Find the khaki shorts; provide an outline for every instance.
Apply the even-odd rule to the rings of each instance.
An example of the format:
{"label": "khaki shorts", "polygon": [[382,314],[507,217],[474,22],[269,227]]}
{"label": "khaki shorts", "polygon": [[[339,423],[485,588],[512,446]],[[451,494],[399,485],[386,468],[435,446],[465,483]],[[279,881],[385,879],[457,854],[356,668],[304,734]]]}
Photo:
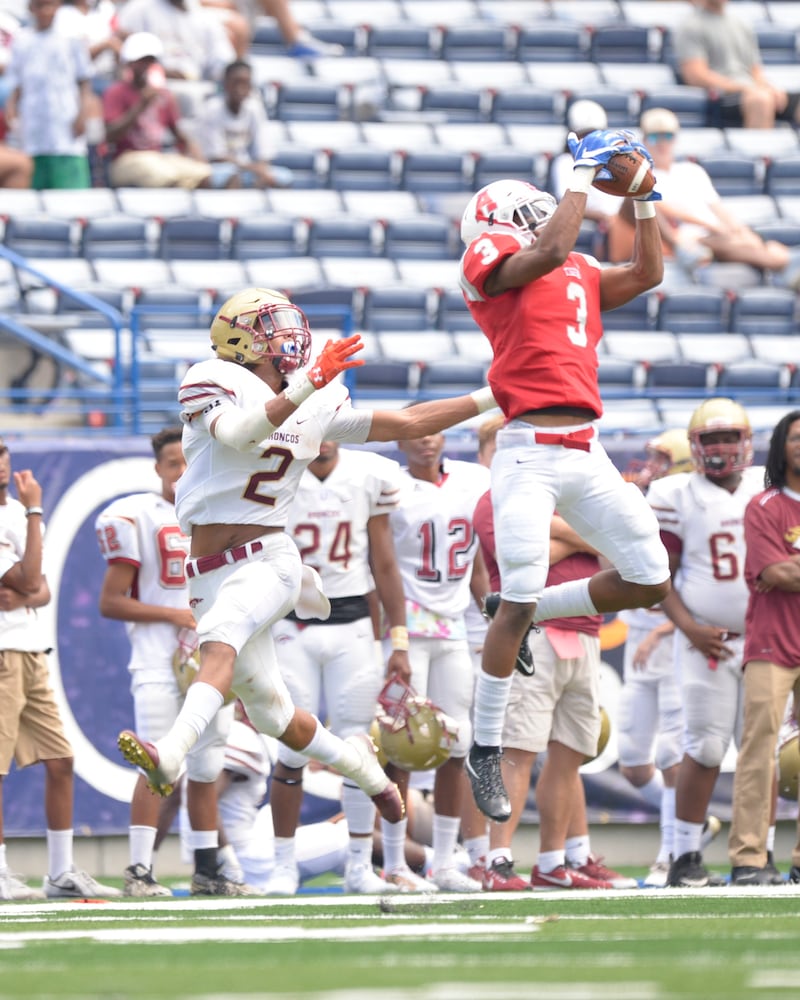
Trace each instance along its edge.
{"label": "khaki shorts", "polygon": [[189,189],[196,188],[211,176],[212,169],[209,164],[175,153],[167,153],[156,151],[129,151],[122,154],[111,162],[109,169],[109,179],[113,187],[177,187]]}
{"label": "khaki shorts", "polygon": [[502,741],[504,747],[539,753],[545,752],[549,741],[555,741],[587,756],[595,756],[600,732],[599,675],[601,658],[599,637],[577,632],[584,656],[566,660],[558,657],[546,633],[546,625],[541,625],[539,633],[533,633],[530,640],[536,668],[534,677],[525,677],[515,670],[513,677],[511,693],[506,713]]}
{"label": "khaki shorts", "polygon": [[42,652],[28,652],[4,649],[0,654],[0,775],[8,775],[12,758],[16,761],[17,767],[22,768],[43,760],[71,758],[74,751],[66,738],[50,682],[46,654]]}

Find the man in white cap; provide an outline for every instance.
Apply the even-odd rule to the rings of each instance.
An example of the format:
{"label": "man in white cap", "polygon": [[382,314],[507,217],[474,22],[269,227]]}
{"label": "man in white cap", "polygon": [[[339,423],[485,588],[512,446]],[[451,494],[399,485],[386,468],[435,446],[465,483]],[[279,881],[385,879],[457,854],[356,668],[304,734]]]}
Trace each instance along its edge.
{"label": "man in white cap", "polygon": [[[212,171],[194,140],[184,132],[179,121],[179,108],[175,97],[165,86],[165,73],[159,62],[163,52],[163,44],[157,36],[149,32],[137,32],[127,37],[120,52],[121,76],[103,94],[103,113],[111,156],[108,173],[111,186],[158,187],[182,187],[191,189],[207,186]],[[185,154],[165,150],[165,143],[169,133],[184,150]]]}

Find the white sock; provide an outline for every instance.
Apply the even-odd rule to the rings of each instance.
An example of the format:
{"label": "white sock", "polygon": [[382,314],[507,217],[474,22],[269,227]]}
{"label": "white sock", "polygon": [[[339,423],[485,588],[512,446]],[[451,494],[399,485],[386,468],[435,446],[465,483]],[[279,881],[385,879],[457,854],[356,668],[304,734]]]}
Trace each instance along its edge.
{"label": "white sock", "polygon": [[572,866],[579,868],[587,864],[590,853],[590,839],[588,835],[567,838],[565,845],[565,858],[567,863]]}
{"label": "white sock", "polygon": [[664,785],[662,776],[659,771],[655,771],[650,780],[645,784],[638,787],[638,791],[649,805],[657,809],[661,808]]}
{"label": "white sock", "polygon": [[200,830],[188,829],[186,836],[186,843],[191,851],[212,848],[217,848],[219,843],[219,835],[217,829],[211,830]]}
{"label": "white sock", "polygon": [[390,823],[382,818],[381,823],[384,869],[387,873],[406,868],[405,851],[405,844],[407,829],[407,819],[403,819],[397,823]]}
{"label": "white sock", "polygon": [[437,871],[454,867],[454,853],[460,825],[460,818],[447,816],[434,813],[432,836],[434,853],[433,870]]}
{"label": "white sock", "polygon": [[503,725],[513,677],[511,675],[506,678],[495,677],[481,670],[477,678],[474,701],[474,725],[473,740],[480,745],[497,747],[501,746]]}
{"label": "white sock", "polygon": [[580,616],[589,616],[599,614],[589,595],[589,584],[591,577],[566,582],[545,588],[537,605],[534,617],[534,623],[557,618]]}
{"label": "white sock", "polygon": [[223,695],[212,685],[196,681],[189,686],[183,705],[175,722],[166,737],[155,742],[160,751],[163,747],[166,752],[175,754],[182,760],[208,727],[224,701]]}
{"label": "white sock", "polygon": [[659,862],[668,862],[673,854],[675,845],[675,827],[676,791],[675,787],[664,786],[662,793],[660,820],[661,844],[657,858]]}
{"label": "white sock", "polygon": [[482,858],[488,858],[489,850],[489,839],[488,835],[481,835],[476,837],[468,838],[463,841],[463,845],[469,857],[470,864],[474,865]]}
{"label": "white sock", "polygon": [[490,850],[486,856],[486,869],[490,868],[495,861],[504,860],[513,863],[513,853],[510,846],[506,847],[505,846]]}
{"label": "white sock", "polygon": [[73,869],[73,830],[52,830],[48,829],[46,833],[48,860],[49,876],[55,878],[68,871]]}
{"label": "white sock", "polygon": [[700,852],[703,823],[692,823],[676,818],[675,825],[675,837],[674,856],[676,860],[686,853],[695,852]]}
{"label": "white sock", "polygon": [[540,872],[547,873],[551,872],[557,868],[565,866],[565,852],[562,850],[539,852],[537,864]]}
{"label": "white sock", "polygon": [[322,763],[335,766],[345,774],[354,767],[359,759],[355,750],[323,726],[319,719],[315,719],[316,725],[315,733],[308,745],[302,749],[302,753]]}
{"label": "white sock", "polygon": [[275,867],[282,866],[296,867],[295,846],[294,837],[287,838],[279,837],[274,837],[274,857]]}
{"label": "white sock", "polygon": [[370,835],[374,827],[376,808],[371,799],[359,788],[344,781],[342,788],[341,801],[342,807],[351,835]]}
{"label": "white sock", "polygon": [[372,857],[372,836],[351,836],[349,840],[348,851],[348,860],[357,866],[366,865],[371,867]]}
{"label": "white sock", "polygon": [[156,827],[141,825],[130,825],[129,830],[129,858],[131,867],[140,863],[150,870],[153,862],[153,852],[157,831]]}
{"label": "white sock", "polygon": [[768,828],[768,832],[766,842],[766,848],[767,852],[773,852],[774,850],[776,829],[774,823]]}
{"label": "white sock", "polygon": [[217,855],[218,865],[222,874],[231,881],[241,884],[245,883],[245,876],[237,857],[234,848],[232,844],[227,844],[218,848]]}
{"label": "white sock", "polygon": [[7,866],[6,843],[0,843],[0,871],[6,870]]}

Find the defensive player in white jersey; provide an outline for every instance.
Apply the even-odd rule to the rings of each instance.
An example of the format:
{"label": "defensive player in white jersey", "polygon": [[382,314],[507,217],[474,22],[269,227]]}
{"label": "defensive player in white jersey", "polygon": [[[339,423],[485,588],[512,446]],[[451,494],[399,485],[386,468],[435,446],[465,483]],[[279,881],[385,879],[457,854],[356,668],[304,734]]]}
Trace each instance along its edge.
{"label": "defensive player in white jersey", "polygon": [[658,519],[673,578],[673,589],[661,605],[679,631],[675,643],[676,670],[682,695],[684,718],[683,755],[677,775],[674,851],[666,883],[670,886],[702,887],[718,881],[703,865],[701,846],[706,813],[726,750],[732,738],[738,743],[742,720],[742,672],[743,636],[748,594],[744,578],[744,511],[749,500],[763,488],[763,469],[753,469],[752,432],[747,414],[739,404],[723,397],[702,402],[690,419],[688,434],[696,471],[663,478],[651,485],[647,498]]}
{"label": "defensive player in white jersey", "polygon": [[[620,611],[618,617],[628,626],[624,649],[623,682],[618,708],[617,731],[620,773],[634,786],[649,804],[659,810],[661,839],[658,854],[642,884],[651,887],[665,886],[674,843],[675,807],[675,784],[681,755],[682,717],[680,692],[674,675],[673,646],[674,626],[659,606]],[[646,443],[644,463],[633,463],[625,475],[633,481],[646,493],[651,483],[666,476],[693,471],[688,435],[683,428],[665,430]]]}
{"label": "defensive player in white jersey", "polygon": [[[196,640],[184,566],[190,543],[178,525],[174,505],[175,484],[186,466],[181,445],[182,427],[166,427],[151,438],[156,473],[161,481],[161,491],[141,493],[119,498],[102,511],[95,522],[99,548],[107,564],[98,605],[103,616],[125,622],[131,649],[129,665],[137,731],[150,741],[165,734],[178,716],[183,696],[172,663],[179,646],[179,638]],[[194,852],[195,873],[192,882],[192,893],[206,895],[238,895],[243,890],[217,871],[218,828],[215,783],[222,768],[223,754],[233,710],[232,706],[218,714],[213,723],[187,757],[187,798],[192,824],[190,844]],[[145,776],[140,774],[132,797],[129,832],[130,865],[125,869],[125,892],[133,896],[171,896],[170,890],[153,877],[153,857],[159,825],[164,826],[175,812],[168,808],[160,819],[160,799],[149,790]]]}
{"label": "defensive player in white jersey", "polygon": [[[260,894],[268,894],[276,862],[273,823],[275,817],[270,803],[265,804],[267,782],[277,750],[277,742],[259,734],[244,721],[235,720],[232,724],[224,754],[224,768],[216,782],[220,821],[227,841],[247,885]],[[299,826],[296,833],[296,861],[300,884],[326,873],[343,874],[345,867],[349,841],[347,823],[333,819]]]}
{"label": "defensive player in white jersey", "polygon": [[[375,655],[375,635],[367,596],[374,586],[391,628],[400,628],[401,645],[407,646],[403,587],[394,552],[388,514],[397,506],[400,480],[399,464],[369,451],[341,450],[335,441],[323,441],[320,453],[304,472],[287,522],[287,532],[295,539],[303,562],[318,571],[332,610],[328,619],[300,622],[293,613],[273,627],[283,676],[295,705],[314,712],[324,703],[330,730],[343,738],[369,729],[384,679],[383,661]],[[272,777],[271,801],[275,835],[276,866],[267,890],[274,895],[294,895],[301,878],[294,855],[294,835],[299,823],[305,757],[281,744]],[[366,893],[393,890],[371,867],[376,807],[361,789],[346,779],[341,792],[350,838],[344,886],[346,892]],[[388,672],[411,673],[406,649],[391,650],[388,660]]]}
{"label": "defensive player in white jersey", "polygon": [[311,336],[304,313],[273,289],[250,289],[237,293],[218,310],[209,332],[216,357],[190,367],[179,390],[187,467],[175,494],[180,527],[191,537],[191,558],[185,564],[200,643],[200,669],[175,723],[164,737],[152,743],[127,730],[119,735],[120,748],[127,761],[146,770],[152,788],[167,795],[188,752],[208,726],[231,689],[239,696],[251,721],[260,732],[277,737],[289,747],[335,768],[370,795],[384,817],[399,821],[404,807],[397,789],[378,765],[371,739],[364,733],[342,740],[323,727],[315,715],[294,706],[278,667],[270,626],[294,609],[301,618],[326,618],[330,607],[320,588],[318,574],[302,564],[295,542],[284,531],[303,470],[318,455],[323,439],[357,443],[422,436],[473,417],[495,403],[486,387],[462,397],[427,402],[411,409],[396,411],[354,410],[347,390],[335,377],[362,363],[354,356],[364,347],[358,335],[327,343],[312,365],[308,366]]}
{"label": "defensive player in white jersey", "polygon": [[[433,864],[430,884],[426,884],[407,868],[403,854],[407,821],[382,823],[385,878],[405,891],[480,891],[482,884],[459,870],[454,859],[464,794],[463,763],[470,744],[473,671],[464,616],[473,595],[479,603],[489,590],[487,575],[471,520],[478,499],[489,487],[489,469],[475,463],[442,459],[445,442],[443,434],[435,434],[400,444],[408,462],[399,506],[390,516],[396,554],[405,592],[412,688],[427,697],[457,723],[458,735],[448,760],[437,768],[434,781]],[[409,774],[390,764],[388,771],[406,795]]]}

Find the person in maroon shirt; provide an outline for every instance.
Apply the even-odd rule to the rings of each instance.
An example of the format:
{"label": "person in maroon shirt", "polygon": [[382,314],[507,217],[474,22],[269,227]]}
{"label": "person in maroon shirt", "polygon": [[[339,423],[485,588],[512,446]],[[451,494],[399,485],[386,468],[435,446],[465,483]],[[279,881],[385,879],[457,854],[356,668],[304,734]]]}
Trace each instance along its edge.
{"label": "person in maroon shirt", "polygon": [[[800,702],[800,409],[787,413],[774,428],[765,465],[765,491],[752,498],[746,510],[744,528],[747,549],[745,575],[750,592],[746,618],[744,662],[744,724],[734,780],[732,821],[729,837],[729,853],[733,878],[740,884],[761,884],[768,881],[764,872],[767,861],[766,837],[769,826],[773,784],[775,747],[789,696],[794,695],[795,709]],[[800,822],[798,818],[798,839],[793,851],[789,882],[800,883]]]}

